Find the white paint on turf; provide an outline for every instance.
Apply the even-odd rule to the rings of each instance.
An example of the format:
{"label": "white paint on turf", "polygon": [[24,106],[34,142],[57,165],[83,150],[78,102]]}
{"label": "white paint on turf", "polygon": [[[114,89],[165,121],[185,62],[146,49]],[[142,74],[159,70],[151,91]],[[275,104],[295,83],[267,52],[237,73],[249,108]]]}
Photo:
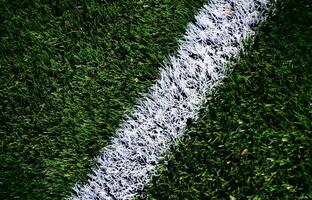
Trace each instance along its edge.
{"label": "white paint on turf", "polygon": [[263,13],[267,5],[267,0],[212,0],[199,11],[195,23],[189,24],[185,35],[182,39],[176,56],[172,56],[164,66],[159,77],[154,84],[138,103],[133,112],[126,117],[109,146],[104,149],[102,154],[96,158],[97,165],[86,184],[74,188],[76,194],[69,199],[122,199],[127,200],[132,198],[140,191],[153,175],[158,161],[170,147],[171,143],[183,135],[187,121],[195,119],[200,109],[205,102],[206,95],[212,91],[226,75],[227,70],[226,66],[230,59],[237,57],[242,47],[242,41],[253,34],[253,27],[261,21]]}

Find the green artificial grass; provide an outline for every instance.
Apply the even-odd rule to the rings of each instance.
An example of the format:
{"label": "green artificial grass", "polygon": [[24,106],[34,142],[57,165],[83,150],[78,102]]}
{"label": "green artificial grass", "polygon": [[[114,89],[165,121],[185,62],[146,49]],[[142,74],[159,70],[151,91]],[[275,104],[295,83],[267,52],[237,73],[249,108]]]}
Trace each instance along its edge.
{"label": "green artificial grass", "polygon": [[44,0],[39,1],[23,0],[19,1],[7,0],[0,0],[0,145],[0,199],[59,199],[68,196],[75,182],[84,182],[92,164],[91,160],[109,143],[109,137],[113,135],[124,113],[129,112],[138,97],[145,92],[157,76],[161,63],[169,53],[173,53],[177,46],[177,39],[183,35],[187,23],[192,20],[196,12],[206,0],[125,0],[121,1],[99,0],[56,0],[52,1]]}
{"label": "green artificial grass", "polygon": [[312,39],[312,6],[311,1],[303,0],[285,0],[277,6],[277,11],[274,17],[269,19],[261,28],[253,45],[249,47],[247,52],[242,54],[239,62],[214,95],[210,96],[207,104],[196,124],[190,126],[185,139],[172,149],[167,161],[162,163],[159,167],[159,173],[146,188],[142,195],[141,199],[228,199],[232,200],[237,199],[312,199],[312,54]]}

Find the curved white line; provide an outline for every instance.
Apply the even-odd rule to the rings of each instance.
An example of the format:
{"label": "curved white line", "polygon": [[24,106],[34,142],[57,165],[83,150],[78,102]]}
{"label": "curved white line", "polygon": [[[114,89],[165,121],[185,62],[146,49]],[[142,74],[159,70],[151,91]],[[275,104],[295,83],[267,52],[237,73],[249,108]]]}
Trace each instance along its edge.
{"label": "curved white line", "polygon": [[132,198],[143,189],[145,183],[150,180],[155,170],[158,161],[170,147],[170,143],[183,135],[187,121],[194,119],[205,101],[205,97],[225,77],[227,69],[226,64],[232,58],[236,57],[242,48],[242,40],[253,34],[252,27],[258,24],[262,18],[263,11],[267,7],[268,0],[212,0],[202,8],[196,17],[196,22],[189,24],[185,35],[180,42],[180,46],[176,56],[170,57],[161,72],[159,77],[154,84],[139,102],[132,113],[128,115],[116,134],[111,143],[96,160],[97,164],[86,185],[74,187],[76,194],[69,199],[122,199],[127,200]]}

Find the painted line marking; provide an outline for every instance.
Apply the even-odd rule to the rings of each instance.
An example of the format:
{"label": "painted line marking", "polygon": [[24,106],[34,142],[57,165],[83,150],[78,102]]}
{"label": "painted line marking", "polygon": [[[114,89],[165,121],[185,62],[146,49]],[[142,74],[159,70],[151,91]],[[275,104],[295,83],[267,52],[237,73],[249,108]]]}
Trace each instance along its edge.
{"label": "painted line marking", "polygon": [[252,28],[262,20],[263,11],[268,4],[268,0],[211,0],[197,14],[195,23],[189,24],[185,35],[180,42],[180,46],[176,56],[170,57],[161,72],[159,77],[154,84],[138,103],[133,112],[127,116],[118,130],[110,145],[106,147],[101,155],[96,158],[97,165],[86,184],[82,186],[76,186],[73,190],[77,193],[68,199],[103,199],[107,200],[122,199],[126,200],[131,199],[138,193],[151,178],[156,168],[158,161],[170,147],[170,143],[180,138],[184,133],[186,124],[189,119],[195,119],[200,109],[205,102],[206,95],[212,91],[226,75],[227,71],[226,65],[231,58],[235,58],[243,48],[242,41],[246,38],[254,34]]}

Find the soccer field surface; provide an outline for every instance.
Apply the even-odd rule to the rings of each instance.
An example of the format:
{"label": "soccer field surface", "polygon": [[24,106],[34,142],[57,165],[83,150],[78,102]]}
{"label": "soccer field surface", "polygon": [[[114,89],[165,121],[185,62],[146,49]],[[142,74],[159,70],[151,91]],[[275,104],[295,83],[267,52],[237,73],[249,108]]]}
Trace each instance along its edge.
{"label": "soccer field surface", "polygon": [[[52,1],[16,2],[1,0],[0,5],[0,69],[0,139],[1,143],[0,158],[0,199],[60,199],[70,196],[75,182],[85,183],[90,169],[94,165],[93,158],[99,154],[101,149],[109,144],[124,115],[132,110],[141,93],[145,93],[157,77],[162,63],[169,54],[175,54],[179,40],[185,32],[187,23],[193,21],[196,13],[206,1],[171,0],[157,1]],[[197,121],[188,121],[186,136],[174,146],[157,168],[157,174],[145,188],[139,198],[148,199],[312,199],[312,77],[311,48],[312,6],[309,1],[286,0],[277,5],[275,14],[261,26],[253,43],[248,45],[236,64],[229,67],[233,70],[212,95],[207,96],[208,100]]]}

